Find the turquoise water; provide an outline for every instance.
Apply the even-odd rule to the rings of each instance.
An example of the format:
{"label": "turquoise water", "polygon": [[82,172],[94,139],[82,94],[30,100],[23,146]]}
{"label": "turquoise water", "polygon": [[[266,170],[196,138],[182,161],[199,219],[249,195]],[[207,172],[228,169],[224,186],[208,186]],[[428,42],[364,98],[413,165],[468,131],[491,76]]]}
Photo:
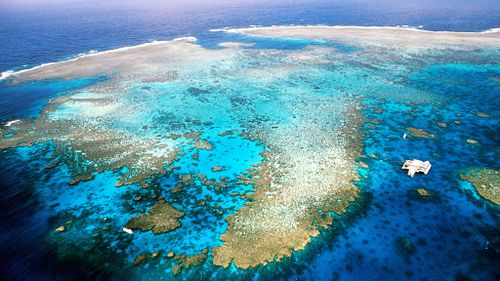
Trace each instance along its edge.
{"label": "turquoise water", "polygon": [[[105,124],[107,129],[126,133],[133,139],[148,140],[168,135],[202,131],[200,138],[211,144],[214,149],[194,149],[192,139],[182,137],[170,142],[186,152],[171,164],[177,167],[169,173],[148,179],[153,187],[143,188],[140,183],[114,187],[120,176],[128,172],[129,167],[94,174],[94,179],[72,186],[68,185],[72,178],[71,166],[62,163],[50,169],[44,168],[59,159],[52,158],[57,143],[47,142],[28,147],[13,148],[1,151],[0,159],[2,192],[1,236],[5,276],[42,280],[114,279],[119,280],[183,279],[188,280],[225,279],[358,280],[495,280],[500,274],[498,270],[499,216],[498,207],[480,198],[470,185],[459,179],[460,172],[471,167],[498,167],[500,65],[498,49],[463,52],[437,51],[414,55],[391,53],[396,59],[381,54],[357,55],[363,48],[334,42],[271,39],[219,34],[198,43],[211,50],[222,41],[258,42],[244,51],[263,53],[259,56],[245,54],[216,65],[202,65],[174,81],[151,83],[135,83],[122,92],[107,93],[120,98],[120,106],[96,120]],[[361,197],[331,227],[290,258],[248,270],[214,267],[210,255],[205,263],[184,270],[177,277],[172,274],[173,260],[164,257],[169,250],[179,254],[194,255],[222,244],[220,237],[227,229],[227,218],[252,199],[241,195],[254,192],[253,185],[238,183],[235,177],[263,160],[262,152],[269,148],[263,142],[243,137],[244,130],[270,126],[295,128],[297,118],[310,125],[318,123],[325,132],[337,131],[344,119],[343,109],[356,103],[364,121],[361,132],[364,158],[360,158],[369,168],[359,167]],[[0,85],[0,93],[7,93],[6,109],[16,100],[16,113],[4,112],[0,120],[35,117],[48,99],[63,95],[82,99],[99,97],[94,87],[106,81],[102,76],[70,80],[34,82],[12,86],[7,84]],[[129,219],[152,207],[160,196],[184,213],[180,229],[157,235],[149,231],[127,234],[121,230]],[[399,168],[404,159],[429,159],[434,165],[429,175],[410,178]],[[84,118],[91,108],[68,102],[48,114],[51,120]],[[321,64],[297,62],[291,55],[298,51],[308,52],[310,46],[320,48]],[[212,181],[220,183],[230,178],[225,187],[208,185],[196,177],[178,193],[173,191],[185,174],[195,175],[202,174]],[[137,255],[161,251],[162,257],[137,266],[132,265]],[[420,128],[436,136],[430,139],[412,137],[407,127]],[[431,193],[431,200],[415,196],[415,188],[424,187]],[[25,102],[14,98],[19,92],[30,96]],[[409,249],[401,246],[401,239],[408,239],[413,246]],[[61,224],[67,228],[62,234],[53,232]],[[477,140],[479,145],[467,144],[468,137]],[[480,117],[476,112],[485,112],[490,117]],[[213,171],[214,166],[222,166],[222,171]]]}
{"label": "turquoise water", "polygon": [[197,43],[206,48],[221,49],[224,47],[217,45],[222,42],[232,42],[251,43],[251,46],[243,46],[243,48],[254,49],[277,49],[294,50],[301,49],[307,46],[324,46],[333,47],[343,52],[351,52],[356,50],[356,47],[338,42],[329,41],[317,39],[317,40],[296,39],[296,38],[283,39],[263,38],[248,36],[221,31],[213,30],[214,31],[200,34]]}

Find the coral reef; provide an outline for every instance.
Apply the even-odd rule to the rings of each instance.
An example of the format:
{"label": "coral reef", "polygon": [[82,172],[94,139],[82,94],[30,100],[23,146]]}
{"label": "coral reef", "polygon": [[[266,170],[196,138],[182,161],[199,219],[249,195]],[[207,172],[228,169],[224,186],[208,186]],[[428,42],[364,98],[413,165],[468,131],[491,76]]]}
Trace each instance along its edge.
{"label": "coral reef", "polygon": [[184,216],[184,213],[172,207],[162,199],[152,207],[147,214],[140,215],[132,218],[127,222],[126,227],[133,230],[138,229],[143,231],[147,231],[151,230],[154,234],[158,234],[168,232],[173,230],[181,226],[179,219]]}
{"label": "coral reef", "polygon": [[[213,263],[227,268],[232,261],[236,267],[245,269],[291,256],[292,252],[303,249],[313,238],[320,234],[320,229],[326,229],[334,222],[330,213],[342,214],[351,202],[357,197],[358,188],[352,183],[359,178],[354,168],[360,152],[358,134],[341,134],[347,130],[354,132],[361,122],[352,104],[343,109],[346,122],[333,135],[320,124],[314,125],[302,123],[290,130],[282,129],[282,133],[273,132],[271,137],[265,137],[266,131],[253,136],[259,138],[272,149],[264,154],[265,160],[259,167],[250,168],[246,182],[254,185],[255,191],[250,202],[227,219],[229,224],[228,231],[220,237],[224,244],[213,250]],[[319,110],[306,112],[319,116],[327,112]],[[328,119],[318,118],[318,121]]]}
{"label": "coral reef", "polygon": [[480,169],[472,169],[460,175],[461,179],[470,182],[474,187],[480,196],[489,201],[497,205],[500,205],[500,170],[487,168]]}
{"label": "coral reef", "polygon": [[406,130],[410,132],[412,137],[416,137],[421,138],[431,139],[435,137],[435,135],[427,132],[422,129],[411,127],[407,127]]}

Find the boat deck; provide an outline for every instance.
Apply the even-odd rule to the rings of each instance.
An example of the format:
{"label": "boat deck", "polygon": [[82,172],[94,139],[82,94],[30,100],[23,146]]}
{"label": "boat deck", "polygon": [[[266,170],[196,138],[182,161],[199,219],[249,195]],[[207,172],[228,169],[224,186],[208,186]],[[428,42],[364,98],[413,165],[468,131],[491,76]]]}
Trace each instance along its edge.
{"label": "boat deck", "polygon": [[423,173],[426,175],[428,174],[432,166],[429,161],[423,161],[415,159],[411,160],[406,160],[401,169],[408,170],[408,176],[414,177],[415,173]]}

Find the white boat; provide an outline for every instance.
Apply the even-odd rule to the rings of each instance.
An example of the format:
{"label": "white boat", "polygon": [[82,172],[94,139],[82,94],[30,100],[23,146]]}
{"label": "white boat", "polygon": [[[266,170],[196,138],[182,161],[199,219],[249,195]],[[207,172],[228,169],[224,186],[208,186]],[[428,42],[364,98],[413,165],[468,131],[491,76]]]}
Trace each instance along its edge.
{"label": "white boat", "polygon": [[415,173],[424,173],[426,176],[430,170],[432,166],[430,162],[428,161],[424,161],[416,159],[412,159],[414,160],[406,160],[402,167],[402,169],[408,170],[408,176],[409,176],[413,177]]}

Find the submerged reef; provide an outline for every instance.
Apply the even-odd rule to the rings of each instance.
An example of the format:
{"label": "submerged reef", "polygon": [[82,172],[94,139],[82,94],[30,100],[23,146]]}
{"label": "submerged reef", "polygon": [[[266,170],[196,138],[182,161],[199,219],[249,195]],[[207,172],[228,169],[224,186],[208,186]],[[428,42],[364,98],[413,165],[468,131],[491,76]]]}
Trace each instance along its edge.
{"label": "submerged reef", "polygon": [[416,137],[421,138],[431,139],[435,137],[435,135],[427,132],[422,129],[410,127],[406,128],[411,134],[412,137]]}
{"label": "submerged reef", "polygon": [[408,198],[412,200],[420,201],[421,202],[438,203],[442,202],[441,201],[440,195],[435,192],[423,187],[417,187],[419,188],[409,190],[408,193]]}
{"label": "submerged reef", "polygon": [[461,179],[470,182],[481,197],[497,205],[500,205],[500,170],[487,168],[480,169],[472,169],[460,175]]}
{"label": "submerged reef", "polygon": [[398,237],[396,241],[396,246],[399,252],[406,257],[410,256],[410,255],[414,254],[415,250],[415,246],[413,242],[408,238],[404,237]]}

